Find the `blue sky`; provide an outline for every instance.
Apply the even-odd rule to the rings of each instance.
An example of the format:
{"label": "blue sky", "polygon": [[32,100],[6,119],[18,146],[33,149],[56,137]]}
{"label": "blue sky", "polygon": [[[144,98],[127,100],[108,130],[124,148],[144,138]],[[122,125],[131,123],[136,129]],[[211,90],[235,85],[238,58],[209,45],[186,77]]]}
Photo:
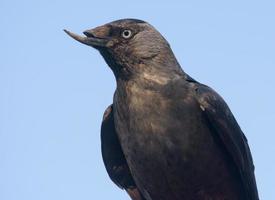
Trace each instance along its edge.
{"label": "blue sky", "polygon": [[110,70],[96,51],[73,40],[63,33],[64,28],[80,33],[84,30],[121,18],[138,18],[148,21],[158,29],[168,40],[184,70],[197,80],[211,86],[223,96],[231,108],[248,139],[253,154],[259,191],[261,199],[270,200],[275,199],[274,181],[275,177],[275,150],[274,141],[275,105],[274,79],[275,69],[275,5],[274,1],[236,1],[180,1],[158,2],[140,0],[135,2],[129,1],[52,1],[16,1],[0,0],[0,23],[1,27],[0,38],[0,200],[68,200],[83,199],[128,199],[127,195],[113,184],[105,171],[101,157],[99,132],[103,112],[108,105],[112,103],[112,96],[115,89],[115,80]]}

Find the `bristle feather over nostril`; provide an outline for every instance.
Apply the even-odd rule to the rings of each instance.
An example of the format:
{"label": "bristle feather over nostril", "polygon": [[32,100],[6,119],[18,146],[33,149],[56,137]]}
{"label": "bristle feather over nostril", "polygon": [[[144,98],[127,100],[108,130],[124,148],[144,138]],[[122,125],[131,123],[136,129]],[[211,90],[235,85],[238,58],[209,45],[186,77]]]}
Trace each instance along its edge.
{"label": "bristle feather over nostril", "polygon": [[83,34],[88,37],[94,37],[96,36],[92,33],[88,31],[84,31]]}

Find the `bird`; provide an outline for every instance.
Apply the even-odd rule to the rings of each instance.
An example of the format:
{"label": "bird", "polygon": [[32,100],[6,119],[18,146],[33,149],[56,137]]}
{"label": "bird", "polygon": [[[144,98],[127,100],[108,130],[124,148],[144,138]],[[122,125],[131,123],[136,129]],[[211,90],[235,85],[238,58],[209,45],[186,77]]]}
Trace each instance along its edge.
{"label": "bird", "polygon": [[177,60],[168,42],[157,29],[143,20],[127,18],[114,21],[105,24],[85,31],[80,35],[64,30],[70,36],[79,42],[97,49],[113,72],[116,82],[116,87],[113,98],[113,102],[104,113],[101,128],[101,146],[103,161],[110,179],[119,187],[125,190],[132,200],[259,200],[254,170],[254,165],[247,139],[227,104],[219,94],[210,87],[195,80],[184,71]]}

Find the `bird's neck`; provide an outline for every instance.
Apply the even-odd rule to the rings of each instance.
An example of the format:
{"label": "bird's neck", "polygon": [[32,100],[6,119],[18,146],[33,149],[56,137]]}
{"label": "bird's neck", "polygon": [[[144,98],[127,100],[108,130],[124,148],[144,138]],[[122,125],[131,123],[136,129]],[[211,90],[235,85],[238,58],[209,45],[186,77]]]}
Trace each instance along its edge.
{"label": "bird's neck", "polygon": [[165,85],[170,81],[176,79],[181,76],[184,76],[185,74],[176,59],[172,51],[170,52],[164,52],[157,55],[151,58],[142,59],[137,63],[128,63],[124,66],[120,67],[120,71],[119,74],[115,74],[118,85],[123,82],[125,83],[130,82],[139,82],[145,84],[150,84]]}
{"label": "bird's neck", "polygon": [[178,71],[170,71],[170,74],[165,71],[144,70],[142,73],[139,73],[129,79],[125,80],[126,79],[116,79],[117,85],[117,92],[122,94],[122,96],[127,96],[128,92],[133,90],[136,91],[136,90],[143,91],[153,91],[157,92],[162,90],[168,85],[172,84],[178,80],[179,79],[184,79],[185,74],[183,72],[179,73]]}

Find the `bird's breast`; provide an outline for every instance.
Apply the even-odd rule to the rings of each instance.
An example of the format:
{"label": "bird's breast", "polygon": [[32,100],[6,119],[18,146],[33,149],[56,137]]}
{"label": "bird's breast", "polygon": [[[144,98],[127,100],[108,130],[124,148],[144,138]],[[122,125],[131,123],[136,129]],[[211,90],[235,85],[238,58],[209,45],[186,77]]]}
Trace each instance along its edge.
{"label": "bird's breast", "polygon": [[[127,88],[121,93],[116,93],[114,104],[114,114],[116,130],[118,134],[123,150],[127,159],[135,165],[145,167],[146,162],[150,168],[153,165],[159,166],[164,162],[171,162],[164,157],[169,157],[175,162],[179,162],[184,163],[196,157],[194,149],[199,145],[207,147],[204,141],[207,137],[207,133],[198,130],[203,130],[204,123],[193,123],[202,120],[200,109],[190,95],[185,90],[174,92],[176,93],[168,96],[159,91],[149,90],[134,85]],[[177,94],[182,92],[182,96]]]}

